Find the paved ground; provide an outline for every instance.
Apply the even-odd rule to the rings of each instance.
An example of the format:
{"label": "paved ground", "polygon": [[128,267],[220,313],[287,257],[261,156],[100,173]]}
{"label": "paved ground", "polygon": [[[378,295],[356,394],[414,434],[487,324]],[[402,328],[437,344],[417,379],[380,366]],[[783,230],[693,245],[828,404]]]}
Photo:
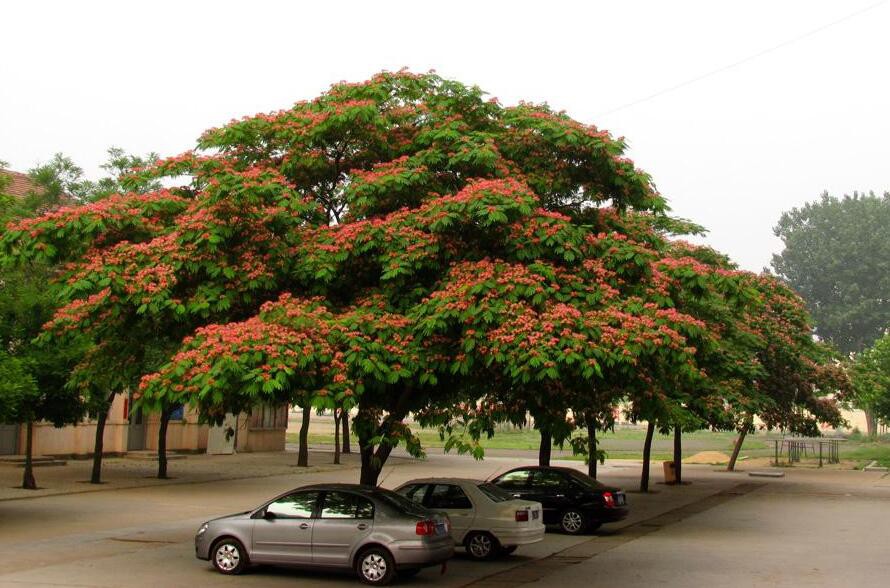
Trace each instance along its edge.
{"label": "paved ground", "polygon": [[[718,473],[708,466],[687,466],[684,471],[693,484],[681,487],[654,486],[656,494],[630,494],[633,515],[619,527],[604,528],[597,535],[578,539],[549,533],[544,542],[518,550],[516,556],[481,565],[457,556],[444,576],[430,569],[402,585],[468,586],[500,586],[528,584],[543,586],[714,586],[823,586],[834,585],[882,586],[890,575],[890,558],[885,557],[890,530],[890,479],[874,473],[789,470],[783,480],[755,479],[746,475]],[[299,484],[321,481],[353,481],[357,475],[354,464],[322,471],[298,470],[290,466],[292,455],[229,459],[191,457],[172,464],[175,483],[138,487],[104,486],[103,491],[0,500],[0,548],[7,558],[0,570],[0,586],[293,586],[357,586],[351,577],[286,570],[259,569],[238,578],[222,577],[193,557],[192,538],[196,527],[207,518],[251,507],[273,494]],[[400,459],[384,471],[384,485],[391,487],[419,475],[460,475],[485,477],[529,459],[496,456],[479,463],[467,458],[433,455],[426,463]],[[639,464],[615,462],[602,470],[603,480],[634,489]],[[274,475],[259,477],[262,468],[237,461],[248,458],[263,459]],[[13,483],[9,469],[0,471],[4,488]],[[65,485],[60,472],[53,478],[68,489],[78,482]],[[37,473],[47,483],[52,480],[44,469]],[[313,455],[315,463],[326,461],[328,456]],[[118,484],[129,478],[119,471]]]}

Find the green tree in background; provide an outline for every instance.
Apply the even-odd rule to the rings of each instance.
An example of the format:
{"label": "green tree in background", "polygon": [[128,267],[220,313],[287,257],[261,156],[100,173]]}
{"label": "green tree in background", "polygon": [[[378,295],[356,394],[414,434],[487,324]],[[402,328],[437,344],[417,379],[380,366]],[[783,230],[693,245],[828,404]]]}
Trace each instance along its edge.
{"label": "green tree in background", "polygon": [[852,365],[851,371],[856,401],[861,406],[867,407],[874,416],[875,420],[890,426],[890,333],[877,341],[872,347],[857,355]]}
{"label": "green tree in background", "polygon": [[21,204],[23,211],[45,210],[61,204],[83,203],[103,198],[115,193],[137,192],[141,193],[162,188],[160,182],[153,178],[138,178],[132,174],[157,161],[159,156],[153,152],[143,156],[130,154],[121,148],[112,146],[107,151],[107,160],[100,167],[109,175],[94,181],[85,177],[83,169],[69,157],[61,153],[56,153],[48,162],[40,164],[29,170],[28,174],[35,186]]}
{"label": "green tree in background", "polygon": [[[1,276],[0,306],[4,315],[4,331],[0,336],[4,343],[15,336],[28,343],[20,349],[22,354],[35,356],[23,363],[35,377],[40,391],[52,389],[55,395],[65,395],[54,400],[61,414],[50,414],[51,406],[34,405],[30,413],[35,420],[49,420],[60,426],[79,420],[85,411],[97,418],[97,427],[92,480],[99,483],[105,422],[115,391],[119,391],[135,356],[126,345],[118,345],[116,359],[109,361],[106,370],[87,381],[77,379],[78,392],[62,391],[79,359],[83,359],[88,346],[79,336],[63,345],[57,340],[47,338],[37,346],[31,342],[40,334],[41,328],[54,314],[56,301],[45,287],[58,272],[54,264],[38,260],[14,267],[4,267]],[[115,193],[141,193],[162,188],[156,178],[143,178],[135,174],[146,166],[154,164],[159,157],[153,153],[142,156],[130,154],[118,147],[109,147],[106,162],[99,166],[109,175],[94,181],[86,178],[83,169],[69,157],[57,152],[48,162],[37,165],[27,172],[34,186],[23,198],[17,199],[3,192],[9,186],[9,176],[0,174],[0,224],[5,227],[9,221],[46,213],[63,205],[67,208],[102,200]],[[158,477],[166,477],[165,441],[167,424],[174,405],[164,405],[161,410]],[[167,340],[159,332],[149,345],[140,345],[138,356],[150,364]],[[28,424],[28,446],[30,451],[31,426],[22,415],[19,422]],[[45,394],[37,396],[35,401],[50,402],[49,398]],[[0,161],[0,169],[8,165]],[[95,349],[86,358],[96,355]]]}
{"label": "green tree in background", "polygon": [[[890,323],[890,193],[878,196],[873,193],[863,194],[855,193],[851,196],[834,197],[824,193],[820,200],[784,213],[773,231],[784,241],[785,249],[773,257],[772,266],[806,301],[814,319],[817,335],[835,345],[846,356],[862,351],[885,333]],[[859,404],[867,413],[869,434],[875,433],[875,418],[869,406]]]}
{"label": "green tree in background", "polygon": [[[19,422],[26,426],[25,463],[22,488],[37,489],[32,467],[33,447],[33,424],[44,419],[59,427],[77,422],[83,415],[83,405],[77,392],[66,386],[67,379],[85,349],[85,341],[78,336],[63,345],[51,340],[45,345],[35,345],[34,340],[40,333],[43,325],[52,318],[56,308],[55,301],[46,287],[54,273],[52,267],[42,262],[33,261],[14,268],[4,268],[0,276],[0,422]],[[37,192],[21,202],[3,193],[10,183],[9,176],[0,173],[0,194],[1,198],[0,221],[5,227],[7,221],[51,207],[59,193],[50,191],[42,199]]]}

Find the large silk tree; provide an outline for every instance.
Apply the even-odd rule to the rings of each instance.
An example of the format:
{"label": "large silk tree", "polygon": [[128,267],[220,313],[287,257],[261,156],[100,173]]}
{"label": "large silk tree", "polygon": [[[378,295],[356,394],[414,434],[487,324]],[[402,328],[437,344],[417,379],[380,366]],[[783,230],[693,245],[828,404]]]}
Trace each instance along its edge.
{"label": "large silk tree", "polygon": [[[188,176],[187,184],[139,196],[122,194],[76,210],[63,209],[10,227],[1,242],[5,256],[69,261],[59,292],[68,302],[46,328],[56,335],[85,330],[105,343],[79,370],[91,374],[126,349],[145,405],[150,409],[186,399],[213,420],[263,402],[307,401],[318,407],[357,406],[355,424],[362,460],[361,483],[375,484],[392,449],[401,442],[416,456],[423,450],[403,420],[411,412],[454,433],[457,417],[471,433],[466,450],[499,419],[513,419],[530,409],[548,433],[561,430],[567,409],[600,407],[634,387],[654,390],[667,403],[705,379],[693,342],[716,338],[705,322],[679,308],[660,282],[659,264],[676,267],[667,234],[686,227],[664,216],[667,207],[647,176],[624,157],[624,142],[540,105],[502,106],[479,90],[431,74],[383,73],[362,84],[337,84],[320,97],[282,111],[249,117],[204,133],[196,151],[158,162],[135,175],[132,182]],[[172,349],[161,366],[142,360],[146,340],[156,349]]]}

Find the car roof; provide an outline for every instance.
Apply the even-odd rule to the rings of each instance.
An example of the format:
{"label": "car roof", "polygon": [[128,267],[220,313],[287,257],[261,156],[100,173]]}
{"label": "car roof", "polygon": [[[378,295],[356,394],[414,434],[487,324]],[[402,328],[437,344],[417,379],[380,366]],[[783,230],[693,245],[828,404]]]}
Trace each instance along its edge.
{"label": "car roof", "polygon": [[568,473],[583,474],[583,472],[573,468],[565,466],[543,466],[531,465],[529,466],[521,466],[511,469],[504,473],[523,470],[549,470],[560,471]]}
{"label": "car roof", "polygon": [[579,475],[583,477],[589,477],[583,472],[573,468],[564,466],[549,466],[530,465],[515,467],[495,475],[491,479],[496,479],[513,472],[526,470],[529,471],[556,471],[571,475]]}
{"label": "car roof", "polygon": [[377,493],[381,489],[367,485],[343,483],[320,483],[295,488],[289,491],[290,492],[306,490],[316,490],[323,491],[327,490],[334,491],[350,491],[369,495]]}
{"label": "car roof", "polygon": [[409,484],[425,484],[432,483],[455,484],[465,484],[463,483],[474,485],[485,483],[485,480],[467,478],[447,477],[431,477],[427,478],[421,478],[413,479],[399,485],[399,488]]}

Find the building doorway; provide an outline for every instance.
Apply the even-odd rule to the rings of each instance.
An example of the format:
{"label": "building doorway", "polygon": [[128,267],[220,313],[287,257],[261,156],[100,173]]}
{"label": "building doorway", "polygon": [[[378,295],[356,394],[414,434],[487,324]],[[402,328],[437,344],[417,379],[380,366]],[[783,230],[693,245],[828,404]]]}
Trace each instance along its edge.
{"label": "building doorway", "polygon": [[[127,451],[137,451],[145,449],[145,426],[143,413],[141,409],[129,410],[128,419],[128,424]],[[133,400],[132,395],[129,396],[127,406],[132,407]]]}

